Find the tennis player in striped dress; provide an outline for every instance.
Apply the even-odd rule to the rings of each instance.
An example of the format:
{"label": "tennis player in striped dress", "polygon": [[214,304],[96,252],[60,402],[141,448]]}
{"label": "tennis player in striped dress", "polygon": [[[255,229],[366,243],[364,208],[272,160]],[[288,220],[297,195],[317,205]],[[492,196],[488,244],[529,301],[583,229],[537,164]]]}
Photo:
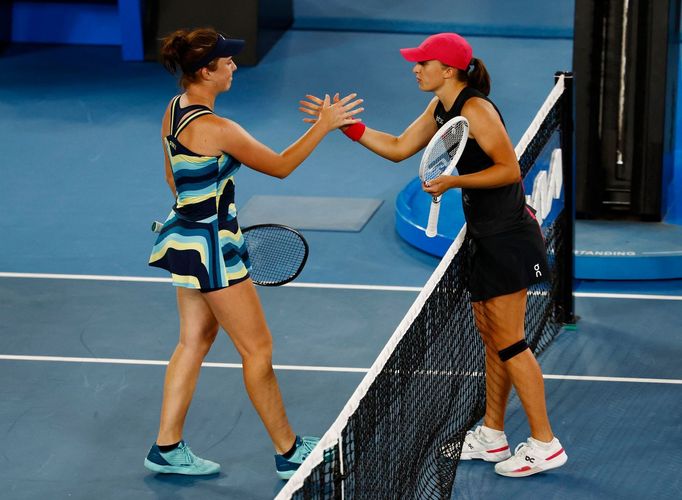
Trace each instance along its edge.
{"label": "tennis player in striped dress", "polygon": [[176,193],[176,203],[164,224],[150,257],[150,265],[171,271],[173,285],[206,291],[217,290],[241,282],[248,278],[249,259],[244,240],[239,227],[234,199],[235,189],[234,177],[241,165],[237,160],[224,152],[218,156],[205,156],[194,153],[176,138],[195,120],[213,113],[206,105],[197,104],[181,107],[180,103],[182,96],[178,95],[170,102],[170,133],[165,139],[166,153],[172,171]]}
{"label": "tennis player in striped dress", "polygon": [[352,94],[331,105],[327,95],[319,120],[282,153],[276,153],[255,139],[234,121],[216,115],[213,111],[216,97],[229,90],[237,67],[232,58],[245,45],[242,40],[228,39],[211,28],[175,32],[164,40],[161,52],[164,64],[173,73],[180,72],[184,92],[171,100],[162,122],[166,178],[176,202],[153,247],[150,264],[168,270],[176,287],[180,326],[180,338],[167,369],[158,435],[143,464],[154,472],[199,475],[219,473],[220,464],[197,457],[183,440],[183,427],[202,364],[221,327],[228,333],[242,359],[244,380],[247,392],[273,443],[277,475],[287,480],[312,450],[319,439],[296,436],[289,423],[272,365],[272,340],[255,287],[249,276],[249,258],[239,226],[234,198],[235,175],[242,164],[268,175],[284,178],[303,162],[329,131],[356,123],[360,101]]}

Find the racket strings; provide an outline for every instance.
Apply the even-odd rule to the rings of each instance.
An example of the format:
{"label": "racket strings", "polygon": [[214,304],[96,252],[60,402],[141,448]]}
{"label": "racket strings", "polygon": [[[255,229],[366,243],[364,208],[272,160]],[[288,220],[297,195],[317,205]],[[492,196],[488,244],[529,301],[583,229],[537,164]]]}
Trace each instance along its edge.
{"label": "racket strings", "polygon": [[464,134],[467,132],[467,127],[461,122],[456,125],[446,130],[432,146],[432,148],[428,155],[423,160],[422,181],[429,181],[434,179],[441,175],[447,168],[456,154],[462,142],[466,138]]}
{"label": "racket strings", "polygon": [[251,277],[255,283],[266,285],[272,285],[286,282],[294,278],[300,271],[307,257],[307,246],[299,234],[287,228],[275,226],[262,226],[246,230],[244,235],[251,263]]}

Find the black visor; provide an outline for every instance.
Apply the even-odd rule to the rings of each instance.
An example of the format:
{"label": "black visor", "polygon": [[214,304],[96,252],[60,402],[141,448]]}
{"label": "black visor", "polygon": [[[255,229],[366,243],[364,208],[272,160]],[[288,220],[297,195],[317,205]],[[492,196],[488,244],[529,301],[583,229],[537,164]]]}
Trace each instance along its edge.
{"label": "black visor", "polygon": [[221,34],[219,34],[216,44],[207,54],[195,63],[187,68],[186,68],[189,73],[193,73],[206,66],[212,61],[217,58],[224,57],[230,57],[239,54],[244,47],[245,41],[240,39],[231,39],[227,38]]}

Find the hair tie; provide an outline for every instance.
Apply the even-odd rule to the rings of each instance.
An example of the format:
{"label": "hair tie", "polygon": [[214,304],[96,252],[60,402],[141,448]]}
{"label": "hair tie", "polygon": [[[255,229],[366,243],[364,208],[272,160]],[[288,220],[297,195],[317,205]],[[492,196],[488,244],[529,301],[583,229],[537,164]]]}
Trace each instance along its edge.
{"label": "hair tie", "polygon": [[469,74],[474,70],[475,64],[473,58],[468,67],[467,72]]}

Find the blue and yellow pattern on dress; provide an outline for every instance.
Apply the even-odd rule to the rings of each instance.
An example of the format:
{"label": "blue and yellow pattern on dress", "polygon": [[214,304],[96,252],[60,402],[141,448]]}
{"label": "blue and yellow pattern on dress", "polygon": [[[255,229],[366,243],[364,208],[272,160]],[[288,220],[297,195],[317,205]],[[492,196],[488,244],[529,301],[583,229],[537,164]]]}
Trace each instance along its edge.
{"label": "blue and yellow pattern on dress", "polygon": [[[175,183],[177,195],[176,203],[165,222],[151,253],[149,265],[169,270],[174,285],[205,290],[223,288],[244,280],[250,276],[248,272],[250,265],[246,245],[237,220],[237,210],[234,201],[234,174],[239,170],[240,162],[225,153],[218,157],[198,155],[184,147],[172,133],[166,139],[166,146]],[[181,121],[177,129],[184,127],[195,117]],[[177,97],[171,109],[178,110]]]}

